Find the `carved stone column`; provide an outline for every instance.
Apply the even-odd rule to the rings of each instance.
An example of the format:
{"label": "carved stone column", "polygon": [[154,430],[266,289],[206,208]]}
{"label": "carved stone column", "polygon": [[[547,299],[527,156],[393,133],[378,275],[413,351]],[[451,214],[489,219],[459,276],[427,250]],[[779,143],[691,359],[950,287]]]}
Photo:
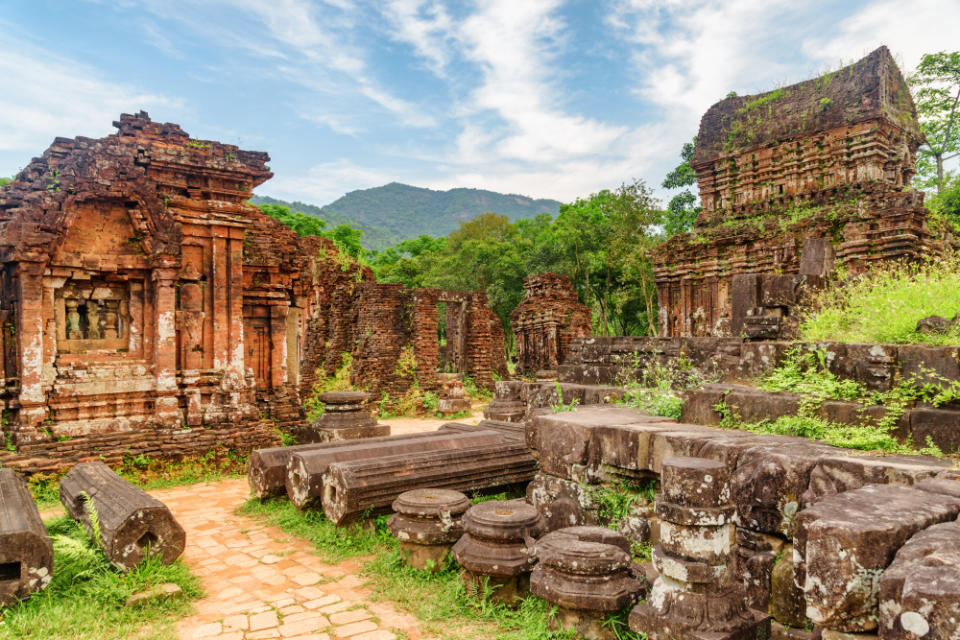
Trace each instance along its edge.
{"label": "carved stone column", "polygon": [[649,640],[766,640],[770,635],[770,617],[748,608],[742,586],[734,580],[728,565],[735,537],[734,522],[736,509],[730,498],[727,469],[722,462],[707,459],[678,457],[665,459],[662,464],[661,481],[662,493],[656,496],[655,509],[661,520],[661,543],[655,547],[652,556],[655,567],[660,573],[646,602],[634,607],[628,622],[633,631],[647,634]]}

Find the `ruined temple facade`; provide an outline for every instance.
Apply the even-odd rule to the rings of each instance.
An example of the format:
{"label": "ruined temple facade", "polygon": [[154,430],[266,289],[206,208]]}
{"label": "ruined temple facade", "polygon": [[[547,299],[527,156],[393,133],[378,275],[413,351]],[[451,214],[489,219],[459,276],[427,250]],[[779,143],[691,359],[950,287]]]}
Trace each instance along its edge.
{"label": "ruined temple facade", "polygon": [[189,137],[178,125],[155,123],[144,112],[121,116],[117,133],[100,139],[60,137],[0,192],[0,407],[3,416],[0,464],[30,471],[57,469],[91,456],[116,464],[126,456],[170,457],[205,452],[216,446],[246,450],[279,442],[277,427],[299,426],[304,420],[303,400],[313,393],[317,376],[329,375],[342,365],[343,353],[352,355],[351,384],[361,389],[398,395],[416,385],[424,390],[439,388],[441,340],[437,326],[444,314],[446,369],[473,377],[478,384],[492,389],[494,374],[507,375],[503,331],[484,294],[420,289],[373,282],[372,272],[343,256],[327,238],[302,237],[247,202],[253,189],[271,177],[267,154]]}
{"label": "ruined temple facade", "polygon": [[423,391],[437,391],[441,386],[438,373],[449,372],[472,378],[477,385],[489,389],[493,388],[494,376],[507,377],[507,370],[503,328],[499,320],[489,307],[486,293],[428,289],[409,289],[399,284],[362,281],[342,286],[335,291],[331,303],[339,312],[328,317],[320,316],[311,327],[312,342],[302,367],[312,374],[304,383],[303,393],[307,395],[317,376],[331,376],[346,363],[350,365],[349,375],[352,386],[369,391],[377,400],[387,396],[395,399],[415,387]]}
{"label": "ruined temple facade", "polygon": [[0,376],[5,440],[16,445],[21,455],[51,459],[94,454],[113,461],[126,453],[179,454],[208,448],[216,441],[242,448],[274,442],[276,425],[301,421],[301,359],[309,344],[308,325],[330,315],[329,299],[340,285],[372,278],[355,266],[341,268],[334,245],[324,238],[302,238],[247,203],[252,189],[271,177],[265,153],[242,151],[231,145],[192,139],[176,125],[153,123],[144,112],[120,117],[117,133],[100,139],[59,138],[0,192],[0,327]]}
{"label": "ruined temple facade", "polygon": [[703,209],[692,233],[676,235],[657,251],[654,261],[660,309],[659,328],[662,337],[695,335],[777,337],[795,321],[795,309],[807,287],[825,285],[838,265],[855,274],[876,261],[911,258],[940,249],[945,239],[929,226],[922,193],[906,189],[915,171],[915,152],[922,139],[909,89],[885,46],[854,64],[817,78],[755,96],[733,96],[713,105],[702,118],[692,165],[696,172]]}
{"label": "ruined temple facade", "polygon": [[556,371],[565,358],[572,340],[591,336],[591,310],[580,302],[568,276],[554,273],[541,273],[528,276],[524,281],[525,297],[511,314],[511,322],[515,336],[517,353],[517,373],[534,375],[539,371]]}

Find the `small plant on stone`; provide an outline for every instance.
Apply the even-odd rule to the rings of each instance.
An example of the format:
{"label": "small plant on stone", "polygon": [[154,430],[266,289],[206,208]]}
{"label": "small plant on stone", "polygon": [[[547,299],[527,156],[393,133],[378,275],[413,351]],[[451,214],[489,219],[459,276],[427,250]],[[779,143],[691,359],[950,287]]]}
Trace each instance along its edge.
{"label": "small plant on stone", "polygon": [[564,403],[562,388],[558,381],[554,381],[555,391],[557,402],[550,405],[553,413],[557,413],[574,411],[579,405],[579,399],[574,399],[569,403]]}

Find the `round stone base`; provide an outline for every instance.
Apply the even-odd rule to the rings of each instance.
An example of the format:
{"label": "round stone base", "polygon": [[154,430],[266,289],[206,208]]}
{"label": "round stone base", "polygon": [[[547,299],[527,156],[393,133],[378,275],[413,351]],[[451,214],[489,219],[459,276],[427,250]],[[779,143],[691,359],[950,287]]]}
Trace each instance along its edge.
{"label": "round stone base", "polygon": [[460,574],[463,583],[468,593],[478,598],[486,597],[492,602],[513,606],[518,605],[521,599],[529,593],[529,573],[524,573],[517,576],[508,577],[480,575],[467,570],[462,570]]}
{"label": "round stone base", "polygon": [[400,546],[406,562],[411,567],[418,570],[437,571],[441,570],[445,564],[446,559],[452,545],[429,545],[417,544],[409,542],[401,542]]}
{"label": "round stone base", "polygon": [[548,625],[551,630],[564,632],[572,630],[580,636],[589,640],[617,640],[616,630],[604,625],[606,614],[586,611],[579,611],[558,607],[548,619]]}

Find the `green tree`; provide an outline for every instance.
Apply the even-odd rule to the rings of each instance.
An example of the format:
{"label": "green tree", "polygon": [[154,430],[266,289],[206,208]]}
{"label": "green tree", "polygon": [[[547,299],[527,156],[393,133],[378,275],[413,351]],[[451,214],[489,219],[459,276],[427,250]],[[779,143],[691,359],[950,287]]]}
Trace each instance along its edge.
{"label": "green tree", "polygon": [[922,187],[936,187],[938,194],[944,186],[947,175],[944,167],[946,162],[960,155],[960,52],[939,52],[924,55],[915,72],[908,80],[913,89],[920,125],[926,138],[925,142],[918,150],[918,174]]}
{"label": "green tree", "polygon": [[669,189],[684,189],[680,193],[672,197],[667,207],[663,222],[665,232],[670,236],[692,230],[701,209],[698,198],[688,187],[696,185],[697,181],[696,175],[691,165],[696,145],[696,136],[692,142],[685,143],[682,148],[681,155],[682,163],[669,172],[662,183],[663,187]]}

